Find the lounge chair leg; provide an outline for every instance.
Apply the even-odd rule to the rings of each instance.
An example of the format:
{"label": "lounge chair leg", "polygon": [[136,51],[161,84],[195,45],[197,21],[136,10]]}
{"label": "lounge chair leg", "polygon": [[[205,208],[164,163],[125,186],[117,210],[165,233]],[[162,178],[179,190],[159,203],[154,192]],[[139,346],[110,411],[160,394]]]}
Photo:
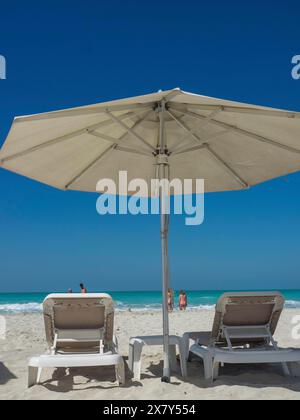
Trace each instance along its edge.
{"label": "lounge chair leg", "polygon": [[117,364],[115,368],[116,376],[116,380],[119,386],[121,386],[125,384],[125,369],[123,357],[122,359],[118,365]]}
{"label": "lounge chair leg", "polygon": [[182,339],[183,339],[183,343],[185,355],[186,360],[190,359],[189,358],[189,351],[190,337],[189,333],[184,333]]}
{"label": "lounge chair leg", "polygon": [[213,361],[211,356],[210,355],[206,355],[208,356],[203,357],[204,371],[204,375],[206,380],[210,380],[212,379],[213,365]]}
{"label": "lounge chair leg", "polygon": [[40,368],[34,367],[29,366],[28,369],[28,388],[29,388],[37,384],[38,380],[38,369]]}
{"label": "lounge chair leg", "polygon": [[219,362],[215,362],[213,363],[212,374],[212,378],[213,380],[217,378],[219,375],[219,370],[220,364]]}
{"label": "lounge chair leg", "polygon": [[176,352],[176,345],[169,345],[169,350],[170,366],[173,371],[175,371],[177,367]]}
{"label": "lounge chair leg", "polygon": [[42,368],[40,367],[38,368],[37,379],[37,383],[38,385],[41,381]]}
{"label": "lounge chair leg", "polygon": [[129,343],[129,352],[128,363],[129,369],[132,373],[133,372],[133,368],[134,352],[134,345],[131,343]]}
{"label": "lounge chair leg", "polygon": [[143,345],[140,343],[135,343],[133,349],[133,375],[135,380],[140,380],[141,374],[141,356]]}
{"label": "lounge chair leg", "polygon": [[180,341],[178,346],[179,346],[180,364],[182,377],[184,378],[187,377],[187,364],[186,355],[185,346],[183,341]]}
{"label": "lounge chair leg", "polygon": [[283,372],[285,376],[291,376],[291,372],[287,364],[288,363],[283,362],[282,365]]}

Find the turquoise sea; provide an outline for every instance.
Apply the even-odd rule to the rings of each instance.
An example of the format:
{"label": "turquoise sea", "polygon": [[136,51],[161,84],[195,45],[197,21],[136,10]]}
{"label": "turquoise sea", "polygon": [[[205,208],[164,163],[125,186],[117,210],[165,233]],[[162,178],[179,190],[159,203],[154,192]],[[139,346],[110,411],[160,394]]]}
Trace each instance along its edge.
{"label": "turquoise sea", "polygon": [[[161,309],[161,292],[157,291],[137,291],[133,292],[109,292],[112,296],[116,304],[116,309],[121,311],[130,309],[134,311],[153,311]],[[41,312],[43,300],[48,293],[0,293],[0,313],[5,314],[30,313]],[[188,299],[188,309],[193,310],[202,308],[213,309],[216,302],[219,297],[224,291],[187,291]],[[286,299],[286,307],[291,308],[300,308],[300,290],[281,290]],[[175,292],[175,307],[178,300],[178,292]]]}

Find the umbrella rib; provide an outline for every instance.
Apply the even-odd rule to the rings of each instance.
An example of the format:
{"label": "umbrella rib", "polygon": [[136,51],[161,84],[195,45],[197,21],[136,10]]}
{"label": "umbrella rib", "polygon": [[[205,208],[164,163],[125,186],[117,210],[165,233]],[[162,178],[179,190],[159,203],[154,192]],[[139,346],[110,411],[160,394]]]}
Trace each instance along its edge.
{"label": "umbrella rib", "polygon": [[282,117],[294,119],[295,118],[300,118],[300,112],[287,111],[283,110],[271,109],[262,109],[245,107],[241,107],[226,105],[220,105],[198,104],[194,104],[183,103],[175,105],[178,111],[183,112],[184,108],[183,107],[197,110],[207,110],[207,111],[215,109],[217,111],[220,107],[223,112],[241,113],[270,116]]}
{"label": "umbrella rib", "polygon": [[202,139],[198,137],[195,133],[193,133],[189,127],[181,121],[171,112],[167,109],[166,111],[177,124],[179,126],[189,135],[198,143],[202,143]]}
{"label": "umbrella rib", "polygon": [[79,179],[90,169],[97,163],[111,150],[116,148],[117,144],[113,144],[111,145],[103,151],[94,159],[83,169],[76,175],[65,185],[65,189],[68,189],[70,185],[71,185]]}
{"label": "umbrella rib", "polygon": [[[152,157],[152,155],[146,152],[138,150],[125,146],[118,145],[120,143],[127,133],[123,134],[120,138],[116,139],[112,137],[105,134],[99,133],[93,130],[87,130],[88,134],[96,136],[98,138],[103,138],[104,140],[112,142],[113,144],[103,152],[85,168],[76,176],[72,180],[68,182],[65,188],[66,189],[73,183],[79,179],[83,175],[101,159],[106,153],[112,149],[114,150],[118,150],[122,152],[126,152],[138,154],[142,155],[146,155],[148,157]],[[133,126],[134,127],[138,126],[149,114],[153,110],[150,110],[145,116],[137,121]]]}
{"label": "umbrella rib", "polygon": [[15,122],[18,123],[25,121],[36,121],[57,118],[61,118],[71,116],[84,115],[104,113],[108,110],[113,111],[126,111],[137,110],[143,108],[145,110],[155,105],[155,103],[146,103],[144,104],[129,104],[105,106],[98,106],[84,107],[84,109],[77,108],[64,110],[56,111],[29,116],[21,116],[16,118]]}
{"label": "umbrella rib", "polygon": [[[89,130],[91,130],[110,125],[113,122],[110,120],[107,120],[100,122],[77,130],[68,134],[51,139],[43,143],[34,146],[22,151],[4,157],[0,159],[1,163],[23,156],[35,151],[42,149],[51,145],[62,142],[85,133]],[[138,114],[130,112],[125,114],[120,118],[124,119],[132,117]]]}
{"label": "umbrella rib", "polygon": [[176,156],[176,155],[185,153],[193,151],[200,150],[207,147],[206,143],[202,143],[204,144],[201,144],[185,148],[175,150],[169,154],[172,156]]}
{"label": "umbrella rib", "polygon": [[141,155],[153,158],[153,155],[144,151],[136,149],[131,148],[126,146],[117,145],[115,148],[115,150],[119,150],[117,151],[132,153]]}
{"label": "umbrella rib", "polygon": [[[121,147],[119,147],[119,142],[122,140],[123,136],[121,138],[117,139],[112,137],[105,134],[100,133],[93,131],[88,131],[88,135],[89,134],[93,136],[107,141],[117,145],[116,149],[121,150]],[[134,153],[138,153],[149,156],[151,156],[153,155],[147,152],[147,151],[126,147],[126,151],[131,151]],[[122,148],[125,152],[125,147],[122,146]]]}
{"label": "umbrella rib", "polygon": [[[229,131],[228,129],[216,134],[204,137],[205,138],[199,138],[196,134],[196,133],[192,131],[189,127],[180,120],[180,117],[177,117],[169,111],[168,111],[170,116],[176,121],[179,126],[180,126],[186,131],[187,135],[182,138],[179,142],[179,146],[171,151],[173,153],[178,150],[181,151],[182,148],[181,143],[186,137],[191,135],[196,136],[195,140],[199,143],[199,141],[203,144],[208,140],[219,136]],[[216,116],[216,115],[222,111],[221,107],[218,108],[218,109],[214,111],[209,115],[204,118],[207,120],[207,125],[209,122],[209,120]],[[200,127],[203,128],[203,125]]]}
{"label": "umbrella rib", "polygon": [[[100,133],[94,130],[88,130],[88,133],[97,137],[102,138],[115,144],[119,144],[123,139],[126,136],[127,132],[117,139],[115,138],[102,133]],[[131,128],[132,129],[136,128],[139,124],[145,120],[150,113],[152,113],[152,110],[151,110],[142,118],[141,118],[136,122],[134,124]],[[144,150],[140,150],[131,148],[132,151],[139,152],[146,154],[149,156],[151,156],[153,155],[148,153]]]}
{"label": "umbrella rib", "polygon": [[84,168],[80,173],[75,176],[65,185],[65,189],[68,189],[71,184],[72,184],[79,179],[90,169],[97,163],[111,150],[118,150],[122,152],[124,152],[133,153],[150,157],[151,155],[142,152],[137,150],[126,147],[121,146],[116,143],[114,144],[113,144],[109,147],[92,161],[89,165]]}
{"label": "umbrella rib", "polygon": [[87,133],[90,135],[95,137],[100,138],[114,144],[118,142],[120,140],[108,135],[105,135],[107,134],[97,132],[93,130],[87,129]]}
{"label": "umbrella rib", "polygon": [[209,153],[215,160],[217,162],[233,177],[243,188],[249,188],[249,184],[239,176],[235,170],[222,158],[207,144],[206,145],[206,149]]}
{"label": "umbrella rib", "polygon": [[[227,123],[222,122],[217,120],[211,119],[209,123],[223,128],[227,128],[231,131],[235,132],[240,134],[254,139],[264,143],[270,144],[274,146],[288,151],[294,153],[300,154],[300,150],[284,144],[252,132],[238,127]],[[183,113],[187,115],[203,121],[204,120],[206,120],[206,117],[202,115],[188,111],[180,111]]]}
{"label": "umbrella rib", "polygon": [[[129,127],[124,123],[119,118],[114,115],[108,110],[107,109],[107,114],[111,119],[113,121],[118,124],[118,125],[124,129],[132,136],[143,143],[144,144],[153,152],[154,151],[155,152],[156,150],[152,145],[145,140],[131,128]],[[153,110],[152,109],[149,113],[153,112]],[[144,119],[146,118],[148,114],[143,118]]]}
{"label": "umbrella rib", "polygon": [[223,111],[223,107],[218,107],[217,109],[212,112],[207,116],[205,116],[205,119],[206,123],[201,125],[201,127],[202,129],[208,125],[209,125],[209,122],[216,117],[219,113]]}
{"label": "umbrella rib", "polygon": [[[206,144],[209,140],[212,140],[225,134],[226,134],[232,130],[230,129],[224,129],[224,130],[214,134],[208,135],[202,138],[202,145]],[[178,147],[170,151],[170,154],[175,155],[178,153],[185,153],[183,152],[189,151],[190,147],[188,148]]]}

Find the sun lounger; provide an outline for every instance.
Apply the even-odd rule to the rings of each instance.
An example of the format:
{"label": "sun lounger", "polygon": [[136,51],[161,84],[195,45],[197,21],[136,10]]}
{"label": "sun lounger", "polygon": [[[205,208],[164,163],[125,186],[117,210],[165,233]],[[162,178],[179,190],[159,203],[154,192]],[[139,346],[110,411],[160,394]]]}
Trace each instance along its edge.
{"label": "sun lounger", "polygon": [[106,294],[53,294],[46,297],[43,306],[46,338],[49,349],[49,354],[31,358],[28,365],[28,387],[40,382],[41,373],[43,368],[62,368],[108,366],[115,366],[116,377],[117,383],[121,385],[125,383],[124,362],[122,357],[118,352],[117,338],[113,335],[114,321],[114,310],[112,298]]}
{"label": "sun lounger", "polygon": [[[242,292],[238,293],[227,293],[222,296],[217,303],[212,332],[189,332],[184,334],[183,339],[185,343],[186,355],[193,354],[203,358],[205,379],[213,379],[218,376],[220,364],[281,363],[285,374],[291,374],[287,362],[300,362],[300,349],[287,349],[279,348],[273,337],[284,305],[284,297],[278,292],[269,292],[249,293]],[[195,343],[190,346],[191,341]]]}

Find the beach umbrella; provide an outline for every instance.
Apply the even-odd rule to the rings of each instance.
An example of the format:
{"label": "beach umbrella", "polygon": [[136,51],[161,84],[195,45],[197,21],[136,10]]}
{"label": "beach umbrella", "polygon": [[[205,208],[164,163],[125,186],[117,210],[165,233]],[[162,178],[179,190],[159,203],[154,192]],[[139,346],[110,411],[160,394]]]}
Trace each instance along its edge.
{"label": "beach umbrella", "polygon": [[[141,177],[149,184],[154,178],[187,179],[205,179],[205,192],[213,192],[246,189],[264,181],[300,170],[300,113],[251,105],[187,93],[177,89],[152,94],[53,112],[15,118],[7,138],[0,152],[0,163],[3,168],[60,189],[64,190],[95,191],[99,180],[105,178],[113,179],[118,186],[120,171],[127,171],[128,181]],[[169,360],[169,326],[167,305],[168,273],[168,215],[161,211],[161,224],[164,358],[163,380],[168,381],[170,377]]]}

